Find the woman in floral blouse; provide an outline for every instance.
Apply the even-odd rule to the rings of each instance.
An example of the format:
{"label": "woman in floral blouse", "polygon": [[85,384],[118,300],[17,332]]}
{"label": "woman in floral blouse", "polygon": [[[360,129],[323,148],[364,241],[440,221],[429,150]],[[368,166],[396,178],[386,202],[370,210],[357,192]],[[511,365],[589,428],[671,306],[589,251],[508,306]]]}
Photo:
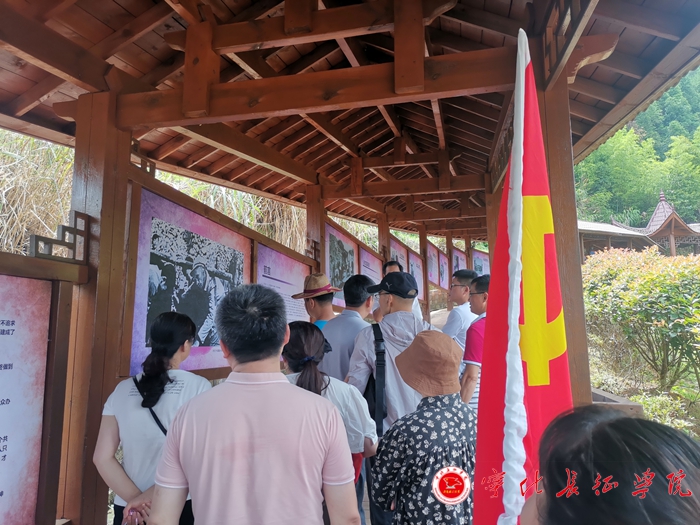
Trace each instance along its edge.
{"label": "woman in floral blouse", "polygon": [[440,332],[426,331],[418,334],[412,344],[397,357],[396,364],[404,381],[424,397],[416,410],[395,422],[380,442],[376,464],[372,472],[373,480],[372,490],[374,499],[387,510],[394,510],[393,525],[437,525],[441,524],[468,525],[472,523],[473,504],[472,497],[476,435],[476,415],[460,398],[459,369],[463,354],[452,338]]}

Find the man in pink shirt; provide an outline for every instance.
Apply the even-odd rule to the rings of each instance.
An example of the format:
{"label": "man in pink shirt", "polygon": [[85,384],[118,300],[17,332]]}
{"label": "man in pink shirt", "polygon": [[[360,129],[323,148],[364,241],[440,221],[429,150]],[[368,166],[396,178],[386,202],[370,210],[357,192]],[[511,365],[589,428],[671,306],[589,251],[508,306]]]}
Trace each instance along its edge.
{"label": "man in pink shirt", "polygon": [[148,525],[176,525],[189,491],[196,523],[203,525],[323,525],[322,506],[324,498],[332,524],[356,525],[360,523],[354,485],[354,471],[344,425],[337,409],[328,400],[291,384],[280,371],[280,354],[289,337],[284,301],[278,293],[259,285],[246,285],[233,290],[220,302],[215,317],[222,353],[233,370],[225,382],[191,400],[179,410],[169,430],[164,450],[156,475],[156,485]]}
{"label": "man in pink shirt", "polygon": [[478,401],[480,386],[480,374],[484,348],[484,338],[486,319],[486,314],[490,276],[485,275],[475,278],[470,285],[470,309],[477,317],[467,330],[463,361],[466,365],[461,384],[461,399],[466,403],[476,412],[478,407]]}

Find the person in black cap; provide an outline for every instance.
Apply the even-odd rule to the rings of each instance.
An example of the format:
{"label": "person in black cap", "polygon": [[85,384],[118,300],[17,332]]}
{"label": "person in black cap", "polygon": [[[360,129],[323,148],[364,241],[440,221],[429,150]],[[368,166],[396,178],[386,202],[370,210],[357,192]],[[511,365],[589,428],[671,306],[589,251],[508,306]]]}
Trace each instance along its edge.
{"label": "person in black cap", "polygon": [[[397,419],[415,411],[422,398],[421,394],[408,385],[402,378],[394,361],[413,341],[418,333],[428,330],[438,330],[430,324],[417,318],[412,312],[413,302],[418,293],[418,284],[411,274],[403,272],[391,272],[386,274],[379,285],[368,287],[367,291],[372,294],[378,294],[378,301],[383,317],[379,323],[385,344],[386,371],[385,376],[385,399],[387,415],[383,422],[384,433]],[[375,375],[375,353],[373,328],[371,326],[362,330],[355,339],[355,348],[350,360],[350,368],[347,381],[364,393],[369,377]],[[370,511],[372,525],[390,525],[394,513],[382,510],[370,491]],[[370,466],[366,468],[368,488],[373,485],[370,475],[373,459],[369,458]]]}

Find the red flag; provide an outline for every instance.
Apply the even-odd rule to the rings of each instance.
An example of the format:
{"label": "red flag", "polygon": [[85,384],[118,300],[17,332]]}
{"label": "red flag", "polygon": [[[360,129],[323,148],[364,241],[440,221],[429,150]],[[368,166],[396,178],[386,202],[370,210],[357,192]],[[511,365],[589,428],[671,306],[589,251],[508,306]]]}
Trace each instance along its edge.
{"label": "red flag", "polygon": [[514,136],[509,168],[504,184],[491,279],[480,386],[474,500],[474,525],[516,525],[524,500],[535,492],[535,475],[538,468],[538,448],[541,435],[551,420],[560,413],[572,407],[566,340],[548,178],[536,88],[526,34],[521,30],[519,35],[516,81],[514,96]]}

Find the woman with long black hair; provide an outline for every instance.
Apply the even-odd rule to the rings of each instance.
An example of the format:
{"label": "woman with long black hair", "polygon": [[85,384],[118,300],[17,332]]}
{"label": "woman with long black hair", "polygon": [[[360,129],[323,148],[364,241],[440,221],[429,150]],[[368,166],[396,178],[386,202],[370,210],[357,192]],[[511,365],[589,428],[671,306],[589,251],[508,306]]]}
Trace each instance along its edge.
{"label": "woman with long black hair", "polygon": [[[195,396],[211,388],[211,384],[204,378],[180,369],[180,365],[189,355],[196,333],[196,326],[190,318],[177,312],[167,312],[159,315],[150,327],[151,352],[143,364],[143,372],[132,378],[122,381],[115,389],[105,404],[93,460],[100,474],[108,486],[115,492],[114,511],[114,525],[121,525],[125,507],[137,498],[142,502],[150,501],[153,488],[156,469],[162,451],[169,426],[179,408]],[[189,500],[181,516],[180,525],[195,523]],[[120,442],[123,450],[123,463],[119,463],[115,457]]]}
{"label": "woman with long black hair", "polygon": [[301,321],[290,322],[290,339],[283,349],[282,356],[287,368],[289,381],[306,390],[322,396],[332,402],[339,411],[345,425],[349,444],[356,472],[355,482],[357,482],[363,457],[373,456],[376,452],[378,439],[376,433],[375,423],[371,419],[366,401],[355,387],[322,373],[318,367],[325,354],[331,350],[320,329],[312,323]]}

